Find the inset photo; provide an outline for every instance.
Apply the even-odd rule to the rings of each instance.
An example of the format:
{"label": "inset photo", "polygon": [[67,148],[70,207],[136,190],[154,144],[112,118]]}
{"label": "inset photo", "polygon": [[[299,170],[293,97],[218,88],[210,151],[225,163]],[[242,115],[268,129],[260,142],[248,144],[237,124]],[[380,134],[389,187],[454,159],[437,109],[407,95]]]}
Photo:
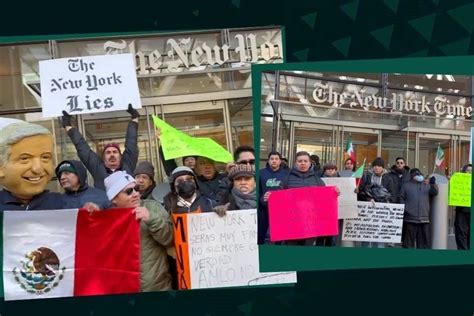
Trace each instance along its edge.
{"label": "inset photo", "polygon": [[319,247],[449,249],[470,250],[471,170],[472,147],[471,142],[473,80],[471,75],[436,74],[428,73],[417,74],[386,72],[338,72],[290,70],[286,66],[285,70],[261,70],[261,114],[259,192],[259,244]]}

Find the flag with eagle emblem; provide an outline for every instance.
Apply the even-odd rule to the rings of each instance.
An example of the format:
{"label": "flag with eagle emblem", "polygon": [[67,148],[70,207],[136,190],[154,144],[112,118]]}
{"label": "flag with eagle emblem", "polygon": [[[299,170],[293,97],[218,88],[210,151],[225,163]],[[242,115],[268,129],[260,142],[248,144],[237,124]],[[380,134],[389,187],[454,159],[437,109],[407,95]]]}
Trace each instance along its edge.
{"label": "flag with eagle emblem", "polygon": [[85,209],[69,210],[23,211],[3,211],[3,280],[5,300],[13,300],[127,293],[140,292],[140,256],[139,223],[129,209],[114,209],[98,211],[89,214]]}

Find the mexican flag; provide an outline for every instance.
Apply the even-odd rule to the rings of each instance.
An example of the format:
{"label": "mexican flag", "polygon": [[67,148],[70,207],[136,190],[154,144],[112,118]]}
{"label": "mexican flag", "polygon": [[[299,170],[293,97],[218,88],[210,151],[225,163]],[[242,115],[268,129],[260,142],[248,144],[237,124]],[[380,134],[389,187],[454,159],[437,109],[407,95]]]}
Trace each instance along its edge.
{"label": "mexican flag", "polygon": [[366,162],[365,158],[364,161],[362,165],[352,174],[352,177],[357,178],[361,178],[363,174],[365,166],[365,160]]}
{"label": "mexican flag", "polygon": [[353,161],[354,162],[356,161],[356,157],[355,152],[353,146],[352,139],[350,136],[349,138],[346,145],[346,153]]}
{"label": "mexican flag", "polygon": [[442,168],[444,166],[445,156],[443,149],[439,146],[438,145],[435,161],[435,166],[438,167]]}
{"label": "mexican flag", "polygon": [[69,210],[23,211],[3,211],[3,280],[5,300],[15,300],[127,293],[135,293],[140,291],[140,258],[139,223],[129,209],[114,209],[98,211],[90,214],[85,210]]}

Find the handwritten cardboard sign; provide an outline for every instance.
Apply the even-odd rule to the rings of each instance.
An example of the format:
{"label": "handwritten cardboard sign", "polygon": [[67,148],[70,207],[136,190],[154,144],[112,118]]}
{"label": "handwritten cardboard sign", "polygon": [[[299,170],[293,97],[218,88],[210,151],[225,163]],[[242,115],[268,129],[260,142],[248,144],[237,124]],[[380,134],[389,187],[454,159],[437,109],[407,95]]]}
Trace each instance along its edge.
{"label": "handwritten cardboard sign", "polygon": [[376,242],[399,243],[401,242],[403,220],[404,204],[381,203],[361,202],[357,202],[358,216],[354,218],[348,218],[344,220],[342,235],[342,240]]}
{"label": "handwritten cardboard sign", "polygon": [[224,217],[220,217],[215,213],[173,214],[176,256],[178,271],[178,283],[180,289],[213,288],[222,287],[256,285],[263,284],[296,283],[296,272],[281,272],[259,273],[259,263],[257,239],[257,211],[253,210],[228,211]]}
{"label": "handwritten cardboard sign", "polygon": [[162,145],[164,157],[167,160],[187,156],[199,156],[206,157],[215,161],[227,163],[233,160],[232,155],[220,145],[210,138],[206,138],[192,137],[178,130],[157,117],[153,115],[153,121],[156,127],[161,129],[160,140]]}
{"label": "handwritten cardboard sign", "polygon": [[269,198],[269,212],[270,234],[271,241],[302,239],[320,236],[332,236],[338,234],[338,208],[337,195],[335,187],[305,187],[292,189],[273,191]]}
{"label": "handwritten cardboard sign", "polygon": [[329,186],[335,186],[339,188],[340,194],[338,198],[338,218],[341,219],[348,218],[352,218],[357,216],[357,194],[355,193],[356,185],[356,178],[331,177],[321,179]]}
{"label": "handwritten cardboard sign", "polygon": [[471,174],[467,173],[454,173],[449,181],[449,200],[448,204],[451,206],[458,206],[471,207]]}
{"label": "handwritten cardboard sign", "polygon": [[141,104],[134,62],[132,54],[118,54],[116,55],[108,55],[64,58],[40,61],[39,66],[43,117],[47,118],[61,116],[63,110],[71,114],[80,114],[121,110],[127,109],[129,103],[135,108],[141,108]]}

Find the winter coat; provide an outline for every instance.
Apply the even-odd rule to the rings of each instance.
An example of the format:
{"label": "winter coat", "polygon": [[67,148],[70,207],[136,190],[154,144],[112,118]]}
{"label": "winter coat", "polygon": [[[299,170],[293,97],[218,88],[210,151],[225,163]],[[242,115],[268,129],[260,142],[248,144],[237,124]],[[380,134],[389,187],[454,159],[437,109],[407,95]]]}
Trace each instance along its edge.
{"label": "winter coat", "polygon": [[200,193],[207,198],[211,199],[217,205],[221,198],[221,193],[218,193],[222,190],[227,190],[223,186],[223,182],[228,176],[224,174],[220,174],[216,172],[216,175],[211,179],[207,179],[201,175],[197,177],[198,181],[197,185],[198,185]]}
{"label": "winter coat", "polygon": [[142,200],[140,204],[149,211],[149,217],[148,221],[140,221],[140,266],[141,272],[140,277],[141,291],[145,292],[167,290],[171,290],[171,277],[168,264],[167,249],[173,245],[173,226],[171,217],[157,201],[149,200]]}
{"label": "winter coat", "polygon": [[[372,169],[369,169],[362,177],[358,189],[358,201],[369,201],[373,199],[376,202],[393,203],[395,194],[395,186],[391,178],[385,169],[382,174],[381,186],[377,186],[376,184],[372,184],[372,177],[374,174]],[[381,195],[383,190],[387,195]]]}
{"label": "winter coat", "polygon": [[[71,128],[67,133],[75,146],[79,157],[93,177],[94,181],[94,187],[105,191],[104,179],[114,171],[106,167],[101,157],[92,150],[84,138],[80,133],[77,128]],[[119,169],[125,171],[129,174],[132,175],[135,169],[138,160],[139,150],[137,144],[138,123],[130,121],[127,128],[125,143],[125,148],[121,158],[121,165]]]}
{"label": "winter coat", "polygon": [[267,163],[266,167],[259,171],[259,188],[260,202],[259,206],[268,207],[268,201],[264,201],[263,198],[266,192],[272,191],[279,190],[283,189],[284,183],[289,174],[289,169],[280,168],[274,172]]}
{"label": "winter coat", "polygon": [[213,208],[215,205],[213,201],[206,197],[202,195],[198,192],[196,198],[193,202],[189,208],[182,206],[178,206],[177,203],[176,194],[170,191],[164,198],[164,202],[165,208],[169,213],[173,214],[194,213],[209,212],[213,212]]}
{"label": "winter coat", "polygon": [[0,211],[13,210],[48,210],[63,209],[63,204],[62,195],[59,193],[45,191],[40,194],[36,196],[27,204],[25,204],[12,195],[10,192],[5,189],[0,190]]}
{"label": "winter coat", "polygon": [[396,165],[393,165],[390,170],[388,174],[392,180],[394,184],[393,203],[400,203],[400,192],[403,184],[404,184],[410,181],[410,168],[407,166],[404,167],[400,173],[396,167]]}
{"label": "winter coat", "polygon": [[438,188],[436,184],[426,184],[422,182],[417,182],[412,180],[403,185],[400,194],[400,201],[405,204],[404,221],[414,223],[430,223],[430,198],[438,194]]}
{"label": "winter coat", "polygon": [[325,186],[325,183],[321,179],[318,174],[316,174],[314,170],[308,170],[307,172],[303,173],[299,171],[295,168],[292,168],[284,184],[284,188],[297,188],[313,186]]}
{"label": "winter coat", "polygon": [[[96,188],[89,187],[87,183],[87,172],[83,164],[76,160],[68,160],[64,161],[67,162],[74,166],[75,170],[77,171],[77,175],[79,179],[80,186],[78,190],[74,192],[66,190],[63,195],[63,199],[64,203],[62,208],[66,209],[69,208],[79,208],[83,207],[86,202],[92,202],[98,205],[102,209],[106,209],[111,207],[111,203],[108,198],[105,192]],[[58,169],[56,168],[56,174]]]}

